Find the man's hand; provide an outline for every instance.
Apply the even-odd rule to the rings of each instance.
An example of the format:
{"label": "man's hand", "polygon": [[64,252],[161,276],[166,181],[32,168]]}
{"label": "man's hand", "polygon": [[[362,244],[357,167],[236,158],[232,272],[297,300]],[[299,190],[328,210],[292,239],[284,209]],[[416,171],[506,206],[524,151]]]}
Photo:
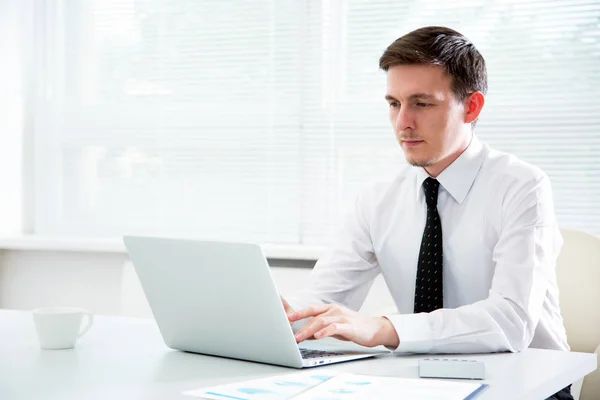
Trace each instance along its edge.
{"label": "man's hand", "polygon": [[281,296],[280,297],[280,298],[282,302],[284,309],[286,313],[287,314],[289,314],[295,311],[293,309],[286,300]]}
{"label": "man's hand", "polygon": [[298,343],[308,339],[321,339],[327,337],[332,337],[353,342],[366,347],[374,347],[380,345],[397,348],[399,344],[399,338],[392,324],[387,318],[367,316],[338,305],[329,304],[310,307],[296,312],[287,313],[290,323],[310,317],[315,317],[296,333],[295,338]]}

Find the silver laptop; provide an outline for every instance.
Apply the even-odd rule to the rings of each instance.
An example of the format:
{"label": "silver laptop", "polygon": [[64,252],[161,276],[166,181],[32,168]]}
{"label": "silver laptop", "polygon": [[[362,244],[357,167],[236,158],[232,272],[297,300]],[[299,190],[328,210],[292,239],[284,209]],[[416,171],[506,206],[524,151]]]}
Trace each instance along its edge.
{"label": "silver laptop", "polygon": [[323,345],[323,341],[305,341],[298,346],[281,302],[266,259],[260,247],[254,244],[211,242],[194,240],[125,236],[123,240],[142,286],[165,343],[168,347],[179,350],[297,368],[317,366],[369,357],[386,352],[349,345],[333,346]]}

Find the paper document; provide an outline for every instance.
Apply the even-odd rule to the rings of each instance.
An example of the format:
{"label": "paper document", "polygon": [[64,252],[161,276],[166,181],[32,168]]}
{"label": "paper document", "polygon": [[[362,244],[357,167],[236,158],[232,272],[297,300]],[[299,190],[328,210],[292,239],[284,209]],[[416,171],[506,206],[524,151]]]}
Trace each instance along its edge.
{"label": "paper document", "polygon": [[414,379],[347,374],[340,374],[304,392],[293,398],[295,400],[325,400],[376,399],[380,400],[391,399],[406,399],[417,400],[421,399],[434,400],[472,400],[488,385],[470,382],[462,382],[426,379]]}
{"label": "paper document", "polygon": [[294,396],[303,392],[330,379],[334,375],[302,372],[246,381],[189,391],[182,393],[186,395],[198,397],[205,399],[232,400],[250,400],[254,399],[277,400],[284,400],[293,398]]}

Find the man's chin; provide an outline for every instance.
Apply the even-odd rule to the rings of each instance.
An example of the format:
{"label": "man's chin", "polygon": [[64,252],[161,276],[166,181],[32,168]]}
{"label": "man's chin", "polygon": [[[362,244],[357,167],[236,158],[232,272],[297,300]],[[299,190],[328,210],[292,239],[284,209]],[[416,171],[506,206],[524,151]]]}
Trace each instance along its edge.
{"label": "man's chin", "polygon": [[423,160],[407,159],[407,162],[413,166],[418,167],[423,167],[423,168],[431,166],[435,164],[435,161],[433,160]]}

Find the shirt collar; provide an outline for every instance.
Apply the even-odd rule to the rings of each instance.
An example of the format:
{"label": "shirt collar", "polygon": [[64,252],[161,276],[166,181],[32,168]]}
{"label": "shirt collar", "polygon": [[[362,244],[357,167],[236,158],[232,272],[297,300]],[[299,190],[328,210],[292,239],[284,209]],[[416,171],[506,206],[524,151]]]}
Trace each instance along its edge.
{"label": "shirt collar", "polygon": [[[481,167],[484,157],[484,146],[474,134],[471,142],[465,151],[449,166],[436,178],[440,184],[454,199],[457,203],[462,204],[472,185]],[[419,201],[422,195],[421,187],[424,181],[430,176],[423,167],[416,168],[417,201]]]}

